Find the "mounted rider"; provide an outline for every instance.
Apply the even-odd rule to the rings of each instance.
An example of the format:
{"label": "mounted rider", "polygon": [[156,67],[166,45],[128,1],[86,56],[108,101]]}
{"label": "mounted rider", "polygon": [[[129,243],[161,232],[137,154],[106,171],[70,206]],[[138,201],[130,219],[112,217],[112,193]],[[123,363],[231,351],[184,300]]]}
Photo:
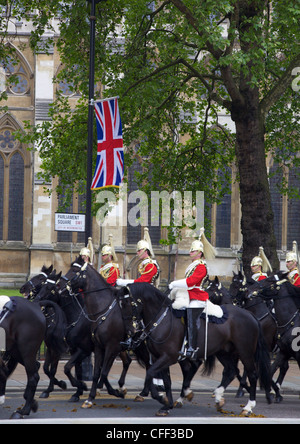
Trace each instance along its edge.
{"label": "mounted rider", "polygon": [[85,262],[90,264],[91,266],[93,262],[94,253],[94,249],[93,246],[92,239],[90,236],[88,239],[88,245],[80,250],[80,255],[84,261]]}
{"label": "mounted rider", "polygon": [[[136,280],[130,279],[117,279],[117,286],[123,287],[135,283],[148,283],[156,286],[160,271],[159,265],[154,258],[153,260],[154,254],[152,247],[151,239],[149,233],[149,229],[145,226],[144,233],[144,238],[138,242],[136,247],[137,255],[141,262],[138,267],[139,276]],[[126,341],[121,343],[123,349],[127,350],[136,348],[139,344],[139,337],[135,336],[135,340],[133,340],[131,331],[127,331],[128,337]]]}
{"label": "mounted rider", "polygon": [[138,242],[136,247],[137,255],[141,262],[138,267],[139,278],[135,279],[117,279],[117,285],[122,287],[130,284],[139,282],[148,283],[156,286],[158,278],[159,278],[160,270],[159,266],[157,262],[154,258],[154,253],[152,247],[151,239],[149,233],[149,229],[145,226],[144,233],[144,238]]}
{"label": "mounted rider", "polygon": [[110,233],[108,243],[104,245],[101,251],[102,260],[102,264],[99,270],[100,275],[106,280],[108,284],[115,287],[117,279],[120,277],[120,269],[118,263],[118,259],[116,255],[113,243],[113,237]]}
{"label": "mounted rider", "polygon": [[195,359],[195,356],[198,350],[197,343],[198,330],[200,329],[200,317],[203,311],[206,306],[206,302],[209,298],[208,293],[204,290],[203,285],[205,279],[208,274],[207,265],[205,259],[212,260],[215,258],[216,253],[214,249],[207,239],[204,233],[204,227],[200,231],[200,235],[198,240],[193,241],[190,250],[190,257],[192,261],[191,265],[186,270],[184,279],[174,281],[169,284],[169,290],[180,288],[188,291],[190,302],[187,308],[187,321],[188,347],[181,355],[192,360]]}
{"label": "mounted rider", "polygon": [[258,282],[263,280],[267,278],[268,276],[268,272],[272,273],[272,267],[268,259],[265,254],[264,249],[263,247],[259,247],[259,254],[253,258],[251,263],[252,279]]}
{"label": "mounted rider", "polygon": [[286,260],[286,266],[289,271],[288,277],[293,286],[300,287],[300,274],[298,266],[299,262],[298,248],[297,243],[295,240],[293,243],[293,250],[288,252],[287,251]]}

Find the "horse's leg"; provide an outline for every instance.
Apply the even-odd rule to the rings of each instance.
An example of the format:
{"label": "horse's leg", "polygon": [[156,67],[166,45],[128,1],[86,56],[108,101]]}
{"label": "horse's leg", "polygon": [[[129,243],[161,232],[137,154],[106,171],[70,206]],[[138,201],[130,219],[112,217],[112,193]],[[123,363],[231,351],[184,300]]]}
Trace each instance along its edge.
{"label": "horse's leg", "polygon": [[89,398],[83,403],[82,408],[86,409],[91,408],[92,408],[93,402],[96,396],[97,388],[101,373],[103,360],[104,354],[103,356],[103,351],[100,347],[98,343],[95,344],[94,355],[95,355],[94,368],[92,386],[89,394]]}
{"label": "horse's leg", "polygon": [[35,353],[29,353],[27,357],[25,357],[24,362],[27,378],[27,383],[24,394],[25,404],[23,408],[15,411],[11,417],[11,419],[21,419],[25,416],[29,416],[31,410],[35,413],[38,409],[38,403],[34,399],[34,397],[39,380],[40,379],[38,371],[40,366],[38,362],[36,361],[35,357]]}
{"label": "horse's leg", "polygon": [[118,382],[119,387],[119,391],[123,393],[124,397],[126,395],[127,391],[126,387],[125,386],[125,379],[130,365],[132,361],[132,360],[128,352],[124,351],[119,354],[119,355],[123,363],[123,369],[122,373]]}
{"label": "horse's leg", "polygon": [[183,405],[184,398],[185,399],[190,402],[194,396],[193,392],[190,388],[191,382],[202,363],[202,360],[196,361],[191,361],[186,359],[179,362],[183,376],[183,383],[181,391],[180,396],[175,402],[174,407],[181,408]]}
{"label": "horse's leg", "polygon": [[116,397],[123,398],[124,398],[124,393],[118,390],[113,389],[111,385],[108,380],[108,375],[116,356],[118,355],[119,349],[119,344],[116,344],[116,346],[107,346],[105,350],[104,358],[102,367],[101,376],[101,380],[105,385],[109,394]]}
{"label": "horse's leg", "polygon": [[216,390],[214,391],[216,408],[220,412],[225,404],[224,393],[229,384],[232,382],[237,375],[238,371],[237,366],[238,359],[233,358],[231,354],[223,353],[218,353],[217,356],[218,359],[224,367],[222,375],[222,379],[220,384]]}
{"label": "horse's leg", "polygon": [[[150,367],[146,372],[145,385],[145,389],[150,388],[152,398],[163,404],[164,407],[157,413],[161,417],[160,412],[164,411],[164,416],[168,415],[168,410],[173,407],[173,400],[171,390],[171,383],[170,376],[168,372],[169,366],[177,362],[177,353],[174,362],[167,353],[163,353]],[[162,372],[168,388],[168,393],[165,393],[167,397],[161,396],[158,392],[157,387],[153,383],[153,379],[161,372]]]}
{"label": "horse's leg", "polygon": [[11,357],[10,356],[9,358],[7,354],[8,360],[5,360],[7,361],[1,359],[0,364],[0,405],[4,404],[5,402],[5,396],[7,380],[8,378],[13,372],[17,366],[18,362]]}
{"label": "horse's leg", "polygon": [[242,377],[238,377],[240,384],[235,397],[238,398],[242,398],[244,395],[244,388],[246,388],[247,392],[249,389],[247,385],[247,375],[245,371],[244,369]]}
{"label": "horse's leg", "polygon": [[[150,357],[148,349],[144,343],[144,341],[135,351],[135,353],[139,362],[146,368],[146,372],[150,367]],[[146,386],[144,382],[144,387],[140,394],[136,396],[137,397],[133,400],[136,402],[143,402],[148,395],[149,395],[150,387],[151,386],[147,387]]]}
{"label": "horse's leg", "polygon": [[173,403],[173,399],[171,387],[171,380],[169,368],[165,370],[160,372],[161,375],[163,379],[165,390],[166,396],[167,397],[163,399],[164,405],[156,414],[156,416],[163,416],[163,417],[168,415],[171,408],[172,410],[174,405]]}
{"label": "horse's leg", "polygon": [[[78,388],[75,394],[70,397],[69,402],[78,402],[83,392],[88,390],[86,384],[81,380],[82,374],[81,369],[76,371],[76,378],[72,375],[71,371],[74,365],[81,367],[82,361],[88,356],[83,350],[79,349],[70,355],[71,357],[64,367],[64,372],[68,378],[72,386]],[[81,376],[80,374],[81,371]]]}
{"label": "horse's leg", "polygon": [[289,363],[288,359],[283,353],[279,351],[271,367],[271,373],[272,377],[276,372],[279,367],[280,370],[279,375],[275,383],[272,379],[272,387],[275,392],[275,403],[279,403],[282,402],[283,398],[280,392],[281,390],[281,386],[285,376],[289,368]]}

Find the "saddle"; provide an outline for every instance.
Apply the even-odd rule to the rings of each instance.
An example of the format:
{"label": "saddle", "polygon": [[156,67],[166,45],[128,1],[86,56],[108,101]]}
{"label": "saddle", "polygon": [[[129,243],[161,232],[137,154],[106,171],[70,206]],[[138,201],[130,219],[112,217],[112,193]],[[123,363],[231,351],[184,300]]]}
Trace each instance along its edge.
{"label": "saddle", "polygon": [[[221,306],[217,306],[213,304],[209,301],[208,306],[208,321],[209,323],[220,324],[224,324],[228,319],[228,313],[227,309],[225,305]],[[186,308],[178,309],[174,308],[174,304],[173,303],[172,310],[176,317],[182,319],[182,322],[186,323],[187,319],[187,317]],[[201,315],[201,319],[206,319],[206,316],[205,309]],[[221,310],[215,310],[215,308],[219,308]],[[222,311],[222,316],[221,314]]]}

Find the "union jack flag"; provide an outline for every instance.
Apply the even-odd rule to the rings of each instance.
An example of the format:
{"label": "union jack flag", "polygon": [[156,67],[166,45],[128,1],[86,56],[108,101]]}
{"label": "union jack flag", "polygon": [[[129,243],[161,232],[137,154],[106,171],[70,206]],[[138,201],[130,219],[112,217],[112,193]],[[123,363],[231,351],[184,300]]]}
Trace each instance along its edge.
{"label": "union jack flag", "polygon": [[117,97],[116,98],[95,102],[95,108],[97,128],[97,136],[98,140],[97,145],[97,161],[94,176],[91,187],[92,190],[97,190],[106,187],[119,187],[124,177],[124,154],[123,145],[122,126]]}

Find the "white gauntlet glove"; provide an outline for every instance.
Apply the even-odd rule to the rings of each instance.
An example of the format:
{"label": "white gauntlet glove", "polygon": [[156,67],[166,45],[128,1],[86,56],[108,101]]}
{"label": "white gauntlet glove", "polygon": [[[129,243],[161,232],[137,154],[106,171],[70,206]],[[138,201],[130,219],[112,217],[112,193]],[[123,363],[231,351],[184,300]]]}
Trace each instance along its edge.
{"label": "white gauntlet glove", "polygon": [[169,289],[171,290],[175,288],[179,288],[186,289],[187,291],[188,287],[187,284],[186,279],[180,279],[182,280],[177,280],[170,283],[169,285]]}
{"label": "white gauntlet glove", "polygon": [[123,279],[119,278],[116,282],[117,286],[123,287],[128,285],[129,284],[135,283],[134,282],[134,280]]}

